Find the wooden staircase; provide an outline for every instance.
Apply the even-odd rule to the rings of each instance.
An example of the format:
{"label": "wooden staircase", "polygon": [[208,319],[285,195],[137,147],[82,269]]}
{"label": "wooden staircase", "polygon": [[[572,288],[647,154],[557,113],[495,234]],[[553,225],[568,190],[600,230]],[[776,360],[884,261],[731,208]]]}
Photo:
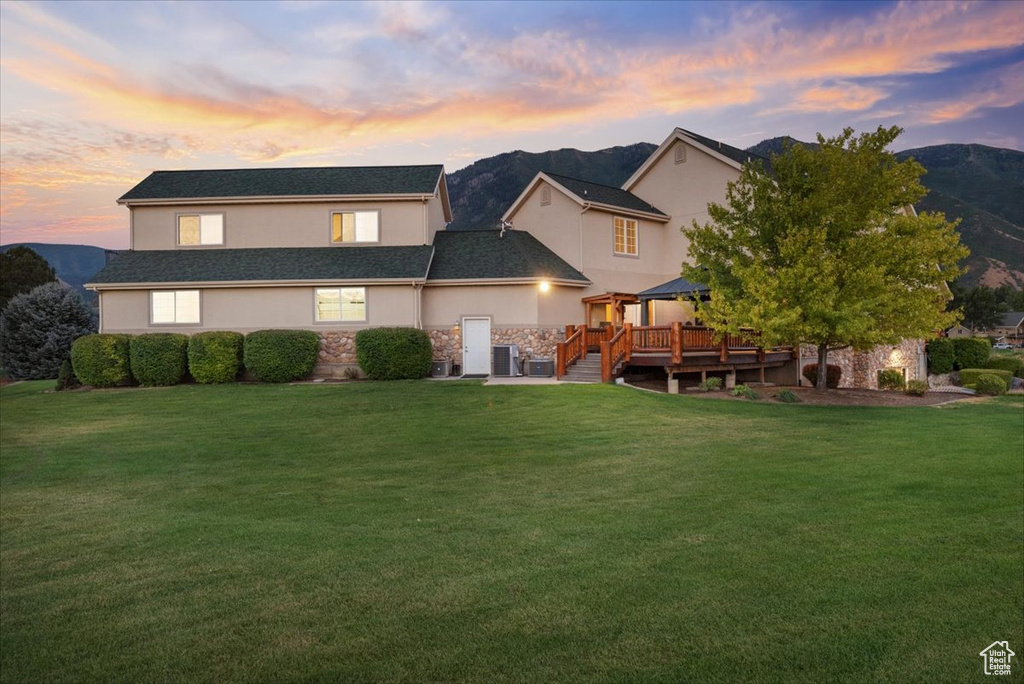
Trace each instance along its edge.
{"label": "wooden staircase", "polygon": [[567,369],[565,374],[561,379],[562,381],[582,383],[598,383],[602,382],[601,358],[599,354],[591,354],[587,358],[579,360]]}

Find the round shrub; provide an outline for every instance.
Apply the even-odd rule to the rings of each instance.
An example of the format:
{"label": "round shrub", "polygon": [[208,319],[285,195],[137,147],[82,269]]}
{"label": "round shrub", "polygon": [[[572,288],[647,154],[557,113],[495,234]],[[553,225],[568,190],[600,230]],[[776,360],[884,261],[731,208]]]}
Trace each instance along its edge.
{"label": "round shrub", "polygon": [[877,382],[880,390],[890,391],[903,390],[905,387],[905,380],[901,371],[890,369],[878,370]]}
{"label": "round shrub", "polygon": [[130,340],[129,349],[130,366],[133,377],[142,385],[151,386],[173,385],[181,382],[187,372],[187,356],[188,336],[177,333],[151,333],[135,336]]}
{"label": "round shrub", "polygon": [[1009,371],[1014,377],[1024,377],[1024,361],[1017,357],[1011,356],[992,356],[984,365],[985,368],[996,369]]}
{"label": "round shrub", "polygon": [[311,374],[317,360],[319,348],[319,336],[314,331],[300,330],[261,330],[246,335],[243,344],[243,359],[245,368],[260,382],[287,382],[305,379]]}
{"label": "round shrub", "polygon": [[374,328],[359,331],[356,336],[356,354],[358,365],[369,379],[380,380],[416,379],[426,377],[430,371],[433,352],[429,337],[423,330],[412,328]]}
{"label": "round shrub", "polygon": [[972,368],[980,368],[984,367],[989,358],[991,351],[991,344],[986,338],[957,338],[953,340],[955,356],[955,369]]}
{"label": "round shrub", "polygon": [[911,396],[923,396],[929,389],[928,382],[921,380],[908,380],[904,393]]}
{"label": "round shrub", "polygon": [[[841,378],[842,370],[839,365],[827,364],[826,386],[830,389],[834,389],[838,388]],[[818,367],[818,363],[812,363],[804,366],[802,370],[802,374],[813,386],[817,387]]]}
{"label": "round shrub", "polygon": [[946,338],[938,338],[929,342],[926,349],[930,373],[936,374],[947,374],[954,370],[955,354],[953,340]]}
{"label": "round shrub", "polygon": [[99,387],[111,387],[131,384],[132,380],[129,357],[130,335],[118,334],[93,334],[78,338],[71,346],[71,357],[74,373],[83,384]]}
{"label": "round shrub", "polygon": [[243,335],[237,332],[225,331],[208,331],[193,335],[189,340],[187,353],[189,372],[196,382],[205,384],[234,382],[242,369],[243,351]]}
{"label": "round shrub", "polygon": [[0,315],[0,364],[12,379],[48,379],[57,377],[61,364],[69,355],[73,341],[80,336],[96,332],[95,318],[91,309],[73,289],[57,281],[36,287],[30,291],[14,296]]}
{"label": "round shrub", "polygon": [[980,394],[990,396],[997,396],[1005,393],[1007,389],[1007,383],[1001,378],[995,375],[989,374],[981,374],[978,378],[975,384],[976,391]]}
{"label": "round shrub", "polygon": [[959,372],[959,380],[962,386],[972,386],[977,384],[979,378],[983,375],[992,375],[1001,379],[1008,388],[1012,381],[1012,375],[1009,371],[997,369],[977,368],[964,369]]}

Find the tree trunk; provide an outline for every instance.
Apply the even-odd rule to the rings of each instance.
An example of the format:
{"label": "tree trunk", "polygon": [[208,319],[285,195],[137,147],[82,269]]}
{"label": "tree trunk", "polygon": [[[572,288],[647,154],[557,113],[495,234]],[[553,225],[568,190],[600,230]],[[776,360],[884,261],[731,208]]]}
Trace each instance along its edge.
{"label": "tree trunk", "polygon": [[816,382],[816,389],[821,390],[827,390],[827,366],[828,344],[818,344],[818,372]]}

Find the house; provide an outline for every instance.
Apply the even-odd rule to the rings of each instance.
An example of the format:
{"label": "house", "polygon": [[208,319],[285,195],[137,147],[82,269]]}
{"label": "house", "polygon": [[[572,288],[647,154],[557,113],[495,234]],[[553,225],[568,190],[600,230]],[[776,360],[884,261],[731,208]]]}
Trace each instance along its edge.
{"label": "house", "polygon": [[1008,312],[1003,315],[999,324],[991,330],[986,332],[986,334],[997,338],[999,342],[1007,343],[1015,347],[1019,347],[1024,345],[1024,312]]}
{"label": "house", "polygon": [[961,324],[958,324],[945,331],[945,336],[949,338],[964,338],[973,336],[973,331],[968,327]]}
{"label": "house", "polygon": [[[791,349],[762,350],[752,335],[715,342],[680,297],[707,296],[706,287],[678,277],[688,246],[679,228],[708,220],[707,203],[725,201],[726,187],[755,156],[683,129],[675,129],[621,187],[611,187],[550,173],[538,173],[504,214],[502,230],[446,231],[451,215],[444,170],[441,165],[190,171],[156,171],[117,200],[130,211],[130,249],[113,260],[86,286],[99,294],[100,332],[195,331],[225,329],[247,332],[265,328],[303,328],[317,331],[322,339],[317,375],[336,376],[355,363],[354,336],[360,328],[407,325],[427,331],[438,359],[450,359],[467,374],[490,374],[493,344],[516,344],[523,356],[561,358],[560,373],[600,350],[605,380],[627,364],[661,366],[670,374],[722,372],[764,380],[766,369],[783,382],[797,382],[798,368]],[[890,349],[880,367],[894,366]],[[874,369],[863,376],[873,382]]]}

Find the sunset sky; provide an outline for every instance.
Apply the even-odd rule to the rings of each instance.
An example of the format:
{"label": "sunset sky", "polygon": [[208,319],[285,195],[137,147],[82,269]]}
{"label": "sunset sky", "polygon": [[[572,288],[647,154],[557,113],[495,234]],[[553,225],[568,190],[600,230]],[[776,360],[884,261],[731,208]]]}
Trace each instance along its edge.
{"label": "sunset sky", "polygon": [[848,125],[862,131],[896,123],[906,129],[896,150],[955,141],[1021,149],[1024,140],[1024,2],[652,3],[423,3],[239,2],[191,3],[3,2],[0,15],[0,244],[29,241],[127,247],[128,211],[114,201],[154,169],[444,163],[449,173],[487,156],[516,149],[539,151],[568,147],[591,150],[643,141],[660,143],[675,125],[742,147],[782,134],[810,140],[819,131],[832,136]]}

